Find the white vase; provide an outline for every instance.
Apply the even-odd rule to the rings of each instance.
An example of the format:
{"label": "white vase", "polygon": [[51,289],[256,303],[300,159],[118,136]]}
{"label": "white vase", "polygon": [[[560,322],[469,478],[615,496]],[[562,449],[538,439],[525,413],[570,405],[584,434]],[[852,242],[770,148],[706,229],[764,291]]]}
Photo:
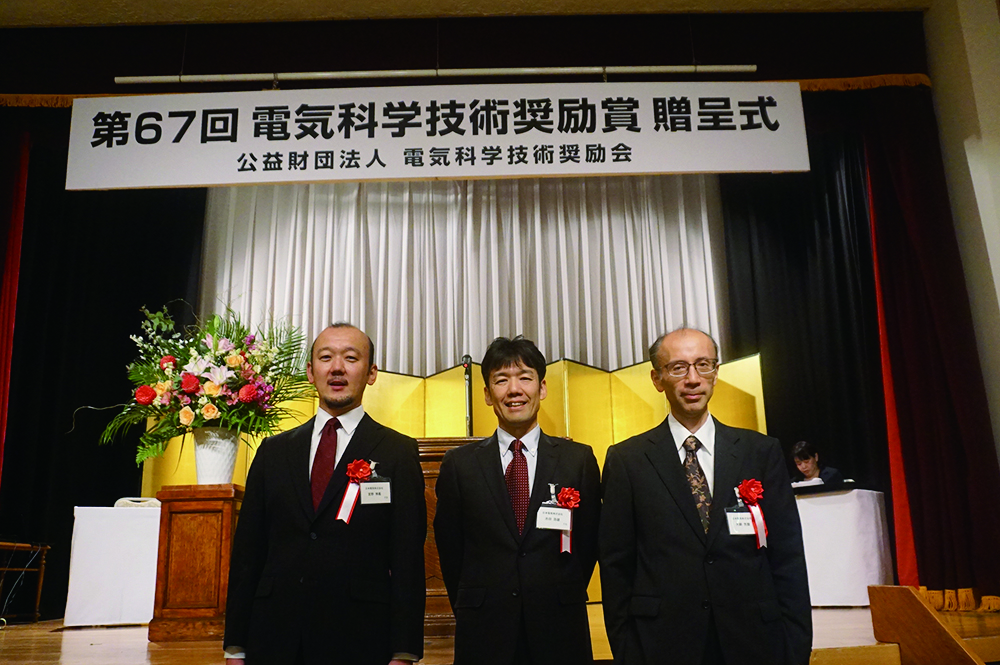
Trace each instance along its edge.
{"label": "white vase", "polygon": [[193,430],[195,449],[195,456],[197,479],[198,485],[213,484],[227,484],[232,482],[236,459],[238,446],[240,438],[237,432],[229,429],[216,427],[201,427]]}

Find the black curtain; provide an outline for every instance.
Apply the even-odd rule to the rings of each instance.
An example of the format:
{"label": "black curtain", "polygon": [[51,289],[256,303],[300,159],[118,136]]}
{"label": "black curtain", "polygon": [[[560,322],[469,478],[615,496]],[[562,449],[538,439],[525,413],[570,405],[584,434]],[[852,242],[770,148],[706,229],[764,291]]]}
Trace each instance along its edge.
{"label": "black curtain", "polygon": [[724,212],[731,327],[730,358],[760,353],[768,433],[779,438],[787,451],[799,440],[811,441],[820,452],[820,459],[866,487],[888,492],[890,488],[871,239],[868,208],[863,135],[841,125],[825,97],[832,93],[804,94],[811,172],[795,174],[723,174],[720,184]]}
{"label": "black curtain", "polygon": [[[117,498],[139,494],[142,470],[134,462],[138,431],[112,446],[98,447],[98,436],[114,412],[85,410],[72,417],[76,407],[122,404],[131,396],[125,368],[137,352],[128,335],[139,332],[140,306],[155,308],[178,298],[196,305],[205,202],[205,189],[70,192],[64,191],[70,115],[69,109],[0,109],[0,132],[28,127],[32,138],[15,327],[6,444],[0,489],[0,539],[52,544],[43,587],[42,618],[61,618],[65,607],[74,506],[111,506]],[[15,594],[7,611],[34,605],[33,574]],[[184,303],[175,303],[176,315],[190,319],[192,309]],[[8,574],[4,590],[5,598],[15,577]]]}

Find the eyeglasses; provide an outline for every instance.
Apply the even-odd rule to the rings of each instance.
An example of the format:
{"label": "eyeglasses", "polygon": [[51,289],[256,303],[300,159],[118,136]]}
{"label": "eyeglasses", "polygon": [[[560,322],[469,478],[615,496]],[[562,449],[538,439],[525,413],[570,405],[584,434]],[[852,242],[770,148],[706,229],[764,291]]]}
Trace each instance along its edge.
{"label": "eyeglasses", "polygon": [[692,364],[685,361],[677,361],[669,364],[664,367],[668,375],[674,378],[681,378],[687,376],[692,365],[698,374],[704,377],[710,376],[716,373],[718,369],[718,360],[714,359],[701,359]]}

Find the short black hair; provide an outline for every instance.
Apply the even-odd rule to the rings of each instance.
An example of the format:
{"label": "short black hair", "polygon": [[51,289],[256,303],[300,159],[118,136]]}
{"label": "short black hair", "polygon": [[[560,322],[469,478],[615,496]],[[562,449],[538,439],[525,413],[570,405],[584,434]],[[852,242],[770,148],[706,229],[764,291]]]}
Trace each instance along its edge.
{"label": "short black hair", "polygon": [[655,371],[661,369],[657,364],[656,355],[663,340],[672,333],[683,331],[690,331],[702,333],[712,342],[714,349],[716,361],[719,361],[719,348],[718,344],[712,336],[706,332],[696,328],[681,327],[661,335],[651,344],[648,351],[649,359]]}
{"label": "short black hair", "polygon": [[806,441],[799,441],[792,447],[792,456],[794,460],[805,460],[815,457],[818,453],[815,447],[810,443]]}
{"label": "short black hair", "polygon": [[482,376],[488,386],[490,374],[494,371],[519,364],[537,371],[539,381],[544,379],[546,371],[546,362],[544,357],[533,341],[519,335],[511,339],[504,337],[497,337],[489,346],[483,358],[481,365]]}
{"label": "short black hair", "polygon": [[[330,324],[327,328],[343,328],[347,327],[354,328],[365,334],[368,341],[369,348],[368,353],[369,368],[374,365],[374,344],[371,336],[366,333],[356,326],[348,322],[341,321]],[[309,362],[312,363],[314,350],[315,342],[319,335],[318,334],[310,346],[309,357]]]}

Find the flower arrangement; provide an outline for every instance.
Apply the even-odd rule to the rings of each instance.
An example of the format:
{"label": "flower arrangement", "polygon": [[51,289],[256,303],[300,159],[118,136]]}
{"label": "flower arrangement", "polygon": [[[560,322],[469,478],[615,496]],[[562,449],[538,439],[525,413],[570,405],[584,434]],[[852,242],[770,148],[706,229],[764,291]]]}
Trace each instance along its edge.
{"label": "flower arrangement", "polygon": [[252,435],[277,433],[278,422],[291,414],[280,404],[314,394],[304,372],[304,336],[295,328],[288,326],[272,326],[266,331],[251,332],[231,309],[179,332],[175,328],[175,323],[166,310],[151,312],[143,308],[142,334],[130,336],[139,348],[139,358],[128,366],[128,376],[135,386],[133,398],[107,426],[99,442],[108,444],[121,429],[134,424],[152,421],[141,438],[136,458],[137,463],[162,454],[169,440],[199,427],[221,427]]}

